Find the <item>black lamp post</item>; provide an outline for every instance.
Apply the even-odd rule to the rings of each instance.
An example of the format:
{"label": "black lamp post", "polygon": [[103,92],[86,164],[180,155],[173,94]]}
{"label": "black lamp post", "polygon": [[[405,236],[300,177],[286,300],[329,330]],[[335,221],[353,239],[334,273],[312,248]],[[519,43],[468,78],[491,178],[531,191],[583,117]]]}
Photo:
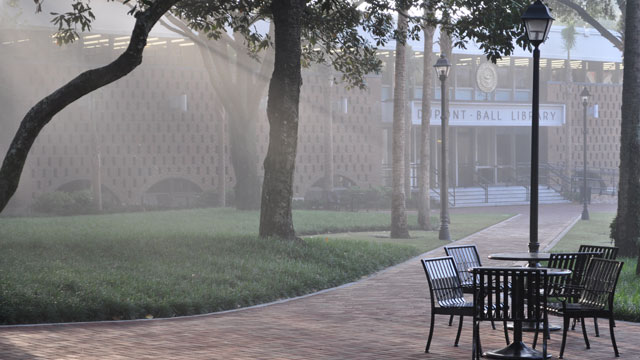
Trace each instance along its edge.
{"label": "black lamp post", "polygon": [[[531,185],[530,208],[530,232],[529,253],[537,253],[539,249],[538,234],[538,170],[539,160],[538,156],[539,148],[539,64],[540,56],[539,45],[545,41],[548,36],[553,20],[548,8],[539,0],[536,0],[533,4],[529,6],[521,17],[525,27],[528,40],[534,46],[533,57],[533,80],[532,103],[532,132],[531,155]],[[535,261],[531,261],[528,266],[539,266]]]}
{"label": "black lamp post", "polygon": [[437,76],[441,82],[441,158],[440,179],[440,196],[441,212],[440,216],[441,222],[441,226],[439,232],[439,240],[450,240],[449,225],[448,200],[447,169],[447,144],[448,112],[446,108],[446,88],[445,84],[451,65],[443,53],[434,65]]}
{"label": "black lamp post", "polygon": [[588,200],[587,185],[587,107],[590,94],[585,86],[580,94],[583,106],[583,173],[583,209],[581,219],[584,220],[589,220],[589,213],[587,207]]}

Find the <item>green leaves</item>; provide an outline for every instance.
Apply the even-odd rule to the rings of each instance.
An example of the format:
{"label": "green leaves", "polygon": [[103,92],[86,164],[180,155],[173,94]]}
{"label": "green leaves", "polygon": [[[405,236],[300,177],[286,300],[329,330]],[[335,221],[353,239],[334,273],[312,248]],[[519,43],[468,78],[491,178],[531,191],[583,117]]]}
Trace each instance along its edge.
{"label": "green leaves", "polygon": [[[60,14],[59,13],[51,12],[50,14],[55,17],[50,21],[58,27],[58,31],[53,34],[57,44],[60,45],[72,42],[79,38],[77,27],[79,26],[81,31],[90,31],[91,27],[91,22],[96,18],[90,7],[81,0],[76,0],[71,4],[72,11]],[[41,5],[43,0],[36,0],[37,6],[37,11],[41,11]]]}

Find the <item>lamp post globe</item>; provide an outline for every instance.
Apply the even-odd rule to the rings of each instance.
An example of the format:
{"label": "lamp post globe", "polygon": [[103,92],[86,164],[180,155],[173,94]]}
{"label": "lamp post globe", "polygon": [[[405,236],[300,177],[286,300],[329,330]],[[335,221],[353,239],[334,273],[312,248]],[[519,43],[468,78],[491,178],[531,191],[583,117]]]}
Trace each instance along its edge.
{"label": "lamp post globe", "polygon": [[441,212],[440,216],[441,224],[439,232],[439,239],[450,241],[449,225],[448,200],[447,167],[447,144],[448,112],[446,106],[446,82],[451,66],[450,62],[443,53],[440,57],[436,62],[434,68],[441,83],[441,166],[439,170],[440,180],[440,198]]}
{"label": "lamp post globe", "polygon": [[[539,45],[547,39],[553,20],[548,8],[539,0],[537,0],[529,6],[521,17],[525,28],[528,41],[534,46],[533,57],[532,111],[532,117],[531,158],[531,162],[530,231],[529,252],[533,253],[537,253],[539,249],[538,234],[538,194],[539,136],[539,78],[540,56]],[[535,262],[530,262],[529,266],[540,266]]]}
{"label": "lamp post globe", "polygon": [[587,108],[589,100],[590,94],[585,86],[580,94],[583,106],[583,186],[582,190],[583,210],[581,216],[581,220],[589,220],[589,214],[587,206],[588,202],[588,196],[590,195],[587,190]]}

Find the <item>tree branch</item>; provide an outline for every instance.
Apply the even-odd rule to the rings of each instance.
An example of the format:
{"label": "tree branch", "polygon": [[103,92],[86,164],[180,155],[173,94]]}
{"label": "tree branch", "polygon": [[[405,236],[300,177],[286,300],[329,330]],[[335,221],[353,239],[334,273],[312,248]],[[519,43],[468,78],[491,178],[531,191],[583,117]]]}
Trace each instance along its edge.
{"label": "tree branch", "polygon": [[84,72],[40,101],[30,109],[23,119],[3,161],[0,171],[0,212],[4,209],[18,187],[19,180],[29,151],[39,133],[50,120],[60,111],[83,96],[92,92],[125,76],[142,63],[142,54],[147,42],[148,34],[157,21],[180,0],[156,0],[146,10],[136,13],[136,22],[131,36],[131,40],[125,52],[108,65]]}
{"label": "tree branch", "polygon": [[582,19],[593,27],[605,38],[613,44],[616,48],[622,52],[624,50],[624,46],[622,41],[603,26],[594,18],[583,8],[577,4],[570,0],[556,0],[561,4],[574,10]]}

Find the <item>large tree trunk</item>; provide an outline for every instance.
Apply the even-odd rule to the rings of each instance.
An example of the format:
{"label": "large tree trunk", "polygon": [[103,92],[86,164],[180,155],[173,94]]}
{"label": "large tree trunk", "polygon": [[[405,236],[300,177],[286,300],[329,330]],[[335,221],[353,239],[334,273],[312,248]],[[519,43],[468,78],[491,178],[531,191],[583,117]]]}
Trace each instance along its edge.
{"label": "large tree trunk", "polygon": [[[232,116],[229,123],[231,160],[234,170],[236,181],[234,189],[236,208],[240,210],[254,210],[260,208],[260,186],[258,173],[257,122],[260,117],[259,112],[259,104],[265,93],[269,67],[272,63],[273,52],[270,48],[264,51],[259,70],[253,70],[258,63],[248,55],[245,48],[240,49],[236,47],[235,51],[237,60],[235,69],[236,73],[237,85],[235,95],[238,98],[231,102],[230,109]],[[273,25],[270,25],[269,35],[273,35]],[[240,35],[236,33],[235,39],[242,39]]]}
{"label": "large tree trunk", "polygon": [[273,236],[288,239],[295,239],[295,233],[292,220],[291,206],[293,191],[293,177],[296,159],[300,88],[302,84],[301,69],[301,21],[305,2],[301,0],[274,0],[271,6],[275,28],[275,56],[274,69],[269,87],[269,95],[267,107],[267,114],[270,126],[268,151],[264,163],[265,170],[262,194],[259,235],[264,238]]}
{"label": "large tree trunk", "polygon": [[67,106],[85,95],[125,76],[142,63],[142,54],[146,44],[149,32],[162,15],[180,0],[158,0],[144,11],[137,14],[137,19],[132,34],[129,46],[124,53],[111,63],[103,67],[86,71],[75,78],[40,101],[30,109],[23,119],[3,161],[0,171],[0,212],[4,209],[18,187],[19,180],[29,151],[39,133],[50,120],[55,115]]}
{"label": "large tree trunk", "polygon": [[[235,199],[235,207],[239,210],[255,210],[259,208],[260,196],[260,186],[258,172],[258,160],[256,124],[259,118],[259,104],[266,88],[269,67],[272,63],[273,52],[270,48],[264,51],[261,63],[250,57],[248,50],[244,44],[242,35],[237,33],[232,37],[227,34],[215,41],[209,38],[206,33],[196,33],[187,26],[187,21],[168,15],[167,20],[174,26],[166,26],[177,33],[187,37],[197,43],[212,87],[225,108],[228,120],[230,157],[236,180],[234,189]],[[272,24],[268,34],[273,35]]]}
{"label": "large tree trunk", "polygon": [[613,224],[611,235],[623,255],[627,256],[633,256],[637,254],[638,248],[637,242],[640,236],[640,156],[640,108],[640,66],[640,8],[640,4],[636,1],[629,1],[627,4],[625,29],[623,90],[621,116],[620,180],[618,198],[618,212]]}
{"label": "large tree trunk", "polygon": [[254,210],[259,208],[260,188],[257,165],[258,164],[256,123],[258,115],[256,110],[251,117],[235,117],[229,119],[229,132],[230,136],[229,141],[231,156],[231,160],[235,175],[236,183],[234,188],[235,200],[235,207],[239,210]]}
{"label": "large tree trunk", "polygon": [[404,157],[405,139],[405,121],[404,117],[405,111],[405,72],[406,66],[405,61],[406,43],[405,38],[408,21],[407,17],[401,9],[398,13],[398,23],[397,28],[398,38],[396,42],[395,76],[394,93],[393,132],[392,155],[393,162],[392,167],[392,197],[391,228],[391,238],[409,238],[405,204],[404,173],[405,161]]}
{"label": "large tree trunk", "polygon": [[421,229],[426,230],[432,230],[430,215],[431,206],[430,205],[430,127],[431,103],[433,88],[432,80],[434,72],[433,69],[433,57],[432,53],[433,45],[433,35],[436,28],[426,25],[424,27],[424,47],[422,93],[422,107],[420,143],[420,166],[418,176],[419,193],[418,210],[418,223]]}

